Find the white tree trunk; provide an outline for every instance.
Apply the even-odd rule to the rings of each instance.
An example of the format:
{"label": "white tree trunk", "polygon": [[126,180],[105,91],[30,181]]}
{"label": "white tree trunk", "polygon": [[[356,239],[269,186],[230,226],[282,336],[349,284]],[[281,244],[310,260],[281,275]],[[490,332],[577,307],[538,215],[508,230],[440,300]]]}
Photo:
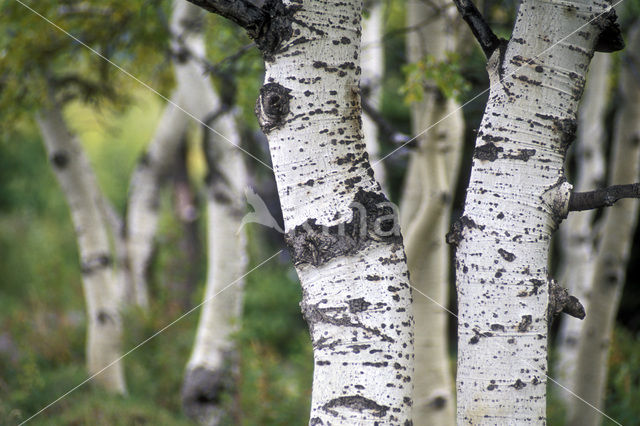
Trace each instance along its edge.
{"label": "white tree trunk", "polygon": [[[448,230],[452,198],[458,172],[463,134],[463,114],[456,100],[446,99],[435,87],[424,94],[423,100],[412,105],[412,134],[420,134],[417,149],[411,154],[407,181],[401,210],[407,222],[401,223],[406,234],[405,243],[412,285],[419,293],[414,295],[414,314],[418,332],[415,337],[415,381],[413,418],[416,425],[455,425],[453,384],[448,355],[448,313],[444,308],[448,303],[449,269],[449,249],[445,243],[444,237]],[[420,27],[408,35],[408,56],[410,62],[416,62],[431,54],[436,60],[445,60],[447,51],[455,51],[457,47],[453,29],[458,18],[455,8],[440,12],[434,8],[447,6],[445,0],[429,4],[415,0],[409,2],[407,8],[407,27]],[[425,132],[423,131],[444,118],[448,118]]]}
{"label": "white tree trunk", "polygon": [[303,290],[302,310],[310,327],[315,363],[310,424],[406,424],[411,417],[413,361],[413,323],[408,275],[401,237],[394,230],[398,216],[382,194],[370,167],[362,134],[359,83],[360,23],[361,5],[359,0],[319,2],[304,0],[284,2],[289,8],[280,10],[283,24],[291,27],[276,30],[280,42],[274,50],[265,48],[266,76],[256,107],[259,122],[267,135],[289,244]]}
{"label": "white tree trunk", "polygon": [[611,21],[602,19],[589,23],[593,17],[610,7],[600,3],[568,1],[561,5],[537,0],[524,0],[520,4],[511,40],[493,51],[488,63],[491,86],[490,95],[478,133],[464,212],[449,235],[449,241],[457,244],[456,267],[459,312],[457,393],[458,401],[457,424],[544,424],[546,420],[546,390],[549,287],[552,280],[548,273],[549,244],[552,233],[567,214],[571,187],[565,180],[563,165],[566,148],[574,138],[578,105],[583,90],[586,71],[600,35],[611,29]]}
{"label": "white tree trunk", "polygon": [[[217,130],[225,139],[206,129],[205,147],[209,168],[207,181],[208,211],[208,274],[203,306],[199,321],[194,348],[187,366],[182,392],[183,406],[186,414],[202,423],[210,425],[220,423],[224,415],[220,405],[222,392],[232,390],[234,381],[233,372],[238,368],[231,335],[239,328],[244,280],[239,280],[246,268],[247,260],[245,235],[240,229],[244,207],[243,192],[247,184],[247,175],[240,146],[240,133],[233,113],[227,113],[220,117],[215,125]],[[184,81],[192,95],[185,98],[185,106],[194,116],[203,117],[220,109],[221,105],[209,78],[201,72]],[[204,12],[198,7],[183,1],[176,1],[173,20],[192,22],[203,18]],[[204,44],[201,31],[194,32],[187,42],[189,49],[204,54]]]}
{"label": "white tree trunk", "polygon": [[[609,348],[624,282],[629,254],[638,220],[639,200],[620,200],[613,206],[608,208],[603,219],[602,236],[598,248],[591,285],[591,296],[586,318],[579,340],[578,352],[574,374],[570,383],[575,383],[574,392],[600,410],[604,409],[604,400],[607,378]],[[610,163],[609,185],[637,182],[640,175],[640,85],[637,74],[623,63],[619,85],[619,96],[623,100],[615,120],[615,129],[612,156]],[[601,414],[575,398],[571,398],[569,406],[569,426],[588,426],[601,424],[602,419]],[[626,53],[636,64],[640,63],[640,23],[636,23],[629,35]]]}
{"label": "white tree trunk", "polygon": [[[380,0],[370,1],[369,16],[363,20],[362,29],[362,48],[361,61],[362,77],[361,86],[368,91],[367,99],[372,107],[379,111],[381,106],[384,65],[384,46],[382,40],[384,24],[384,3]],[[383,162],[379,162],[380,152],[379,134],[377,124],[365,114],[363,120],[363,132],[369,156],[369,160],[372,165],[376,179],[384,189],[386,185],[386,174]]]}
{"label": "white tree trunk", "polygon": [[[244,233],[240,229],[244,205],[242,196],[246,183],[246,172],[241,152],[225,141],[211,134],[212,142],[210,149],[216,170],[210,170],[207,192],[208,196],[208,274],[205,293],[194,348],[188,363],[182,392],[183,406],[186,414],[204,424],[219,424],[225,414],[220,407],[222,392],[233,390],[234,374],[237,370],[237,360],[231,335],[239,329],[241,315],[244,280],[237,280],[245,272],[247,261]],[[233,114],[226,114],[220,118],[216,126],[218,131],[239,145],[240,138]],[[211,85],[207,85],[203,93],[212,93]]]}
{"label": "white tree trunk", "polygon": [[188,15],[184,2],[178,2],[172,15],[170,28],[174,38],[173,49],[175,54],[173,62],[177,88],[171,97],[171,102],[166,106],[158,126],[147,151],[141,160],[132,177],[127,210],[127,234],[129,259],[133,284],[133,292],[136,303],[145,309],[148,305],[147,271],[154,248],[153,244],[159,217],[159,194],[163,178],[173,163],[190,117],[181,108],[192,114],[201,120],[212,111],[212,107],[198,91],[201,86],[196,82],[202,79],[203,72],[202,67],[187,54],[182,54],[182,46],[186,46],[189,53],[204,57],[204,45],[200,37],[201,17]]}
{"label": "white tree trunk", "polygon": [[107,220],[104,215],[102,195],[87,158],[78,142],[67,127],[59,107],[55,105],[48,109],[42,110],[36,118],[54,171],[69,205],[77,237],[81,266],[88,321],[86,347],[88,371],[90,375],[97,374],[93,381],[111,392],[126,393],[123,364],[120,360],[108,368],[106,367],[121,356],[122,323],[120,310],[123,302],[123,286],[114,270],[114,262],[109,242],[109,234]]}
{"label": "white tree trunk", "polygon": [[[611,66],[611,55],[604,53],[595,53],[589,69],[586,87],[579,109],[577,135],[575,148],[575,161],[577,168],[574,187],[574,191],[588,191],[600,186],[604,179],[604,152],[605,134],[604,123],[609,92],[609,73]],[[574,296],[578,298],[588,312],[590,286],[592,281],[594,254],[594,237],[593,222],[596,209],[572,213],[559,227],[560,248],[562,260],[559,282]],[[561,322],[558,335],[557,360],[554,371],[558,381],[568,388],[573,389],[575,384],[570,381],[575,370],[578,342],[584,322],[576,318],[565,316]],[[567,403],[571,397],[567,391],[559,390],[563,398]]]}

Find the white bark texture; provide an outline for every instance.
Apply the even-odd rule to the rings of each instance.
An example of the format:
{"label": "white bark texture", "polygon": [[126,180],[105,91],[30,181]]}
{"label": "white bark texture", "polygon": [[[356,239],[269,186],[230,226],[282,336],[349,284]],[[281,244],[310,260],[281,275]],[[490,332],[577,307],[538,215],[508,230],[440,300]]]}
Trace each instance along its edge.
{"label": "white bark texture", "polygon": [[511,40],[494,51],[488,62],[491,90],[478,134],[463,216],[454,225],[448,241],[457,244],[456,271],[459,310],[457,394],[458,402],[457,424],[544,424],[546,420],[546,391],[549,290],[548,259],[550,236],[567,212],[571,186],[565,181],[563,165],[567,146],[574,139],[578,105],[583,90],[586,71],[596,46],[611,27],[611,19],[598,19],[589,23],[596,15],[606,11],[610,6],[592,1],[553,3],[536,0],[524,0],[520,4]]}
{"label": "white bark texture", "polygon": [[102,195],[89,163],[80,145],[67,127],[59,107],[54,106],[38,113],[37,121],[54,171],[69,205],[78,243],[88,321],[86,350],[88,371],[90,375],[97,374],[93,381],[109,391],[117,393],[126,393],[126,388],[122,361],[118,361],[108,368],[105,368],[122,355],[121,341],[122,331],[121,309],[123,300],[123,286],[114,270],[114,263],[109,241],[108,223],[104,215]]}
{"label": "white bark texture", "polygon": [[203,68],[187,54],[181,55],[182,46],[186,46],[188,51],[200,57],[204,56],[204,46],[200,36],[201,22],[196,18],[188,16],[184,2],[177,2],[171,19],[170,28],[174,38],[173,49],[176,53],[173,63],[176,81],[176,88],[160,119],[158,126],[146,152],[132,176],[127,211],[127,238],[129,261],[133,286],[132,290],[135,303],[146,309],[148,303],[147,272],[154,248],[154,240],[159,218],[159,194],[163,179],[175,160],[183,135],[186,130],[189,118],[182,108],[201,120],[212,111],[212,107],[198,91],[200,87],[196,82],[202,79]]}
{"label": "white bark texture", "polygon": [[[416,324],[415,347],[414,425],[455,425],[453,382],[448,353],[448,313],[445,309],[448,303],[449,273],[449,250],[444,237],[448,230],[451,205],[459,167],[464,125],[460,106],[455,100],[445,98],[436,86],[424,92],[423,100],[412,105],[412,134],[420,134],[416,150],[411,154],[401,209],[407,222],[401,223],[405,233],[405,244],[412,285],[419,293],[414,294],[414,315]],[[453,28],[461,24],[455,8],[446,8],[447,1],[439,0],[432,3],[414,0],[407,3],[407,26],[420,28],[408,34],[408,57],[410,62],[416,62],[431,54],[436,60],[445,60],[447,52],[456,50],[457,44]],[[424,131],[446,117],[444,121]]]}
{"label": "white bark texture", "polygon": [[267,133],[288,241],[303,290],[302,310],[310,328],[315,363],[310,425],[367,424],[407,424],[411,418],[413,358],[413,323],[408,275],[401,237],[393,232],[397,215],[374,180],[361,130],[359,75],[361,1],[356,0],[286,1],[281,13],[289,26],[277,34],[284,35],[277,49],[265,53],[266,75],[255,110],[262,128]]}
{"label": "white bark texture", "polygon": [[[577,138],[573,148],[577,170],[575,177],[574,190],[582,192],[592,190],[602,185],[605,175],[604,153],[605,133],[604,123],[606,110],[609,98],[609,74],[611,67],[611,55],[606,53],[596,53],[592,60],[588,74],[587,83],[578,114]],[[559,282],[574,296],[580,301],[588,312],[590,286],[592,281],[595,252],[593,222],[596,209],[571,213],[559,227],[560,249],[562,261]],[[565,315],[561,321],[558,337],[557,360],[554,371],[556,379],[569,389],[574,389],[574,384],[569,380],[573,377],[577,355],[578,342],[584,321]],[[560,388],[560,394],[567,403],[571,397],[569,393]]]}
{"label": "white bark texture", "polygon": [[[240,132],[236,125],[234,113],[230,112],[220,116],[215,125],[217,130],[225,139],[206,129],[205,147],[209,168],[207,181],[208,247],[208,274],[202,310],[199,320],[195,343],[186,371],[182,394],[184,411],[202,424],[219,424],[224,415],[220,405],[222,392],[232,390],[234,381],[233,373],[238,368],[231,335],[239,328],[244,280],[239,279],[245,271],[247,262],[244,233],[240,229],[242,216],[244,209],[243,192],[247,184],[247,174],[240,147]],[[220,109],[221,105],[209,78],[201,73],[189,80],[190,89],[194,96],[185,99],[185,105],[192,114],[201,117]],[[192,22],[203,18],[203,9],[183,1],[175,2],[174,16],[179,16],[184,21]],[[196,32],[190,42],[193,48],[196,43],[203,48],[202,32]]]}
{"label": "white bark texture", "polygon": [[[384,66],[384,47],[382,39],[384,24],[384,6],[382,0],[375,0],[370,2],[369,16],[363,20],[362,29],[362,43],[361,66],[362,71],[361,86],[368,91],[367,100],[376,111],[380,111],[382,96],[382,90]],[[363,131],[370,162],[374,171],[374,176],[384,189],[386,186],[386,174],[383,162],[379,162],[380,154],[379,134],[377,124],[365,114],[363,118]]]}
{"label": "white bark texture", "polygon": [[[585,321],[579,341],[578,352],[572,383],[576,384],[572,391],[600,410],[604,409],[604,398],[607,381],[608,355],[620,299],[624,283],[629,254],[638,220],[639,200],[625,199],[606,209],[602,227],[601,240],[598,246],[591,286],[591,297]],[[636,73],[623,63],[619,85],[619,95],[622,101],[615,119],[615,125],[612,156],[610,163],[609,185],[637,182],[640,175],[640,82]],[[595,426],[602,423],[602,415],[576,398],[571,398],[569,406],[569,426]],[[640,23],[636,23],[630,32],[627,40],[628,46],[625,53],[635,66],[640,63]]]}

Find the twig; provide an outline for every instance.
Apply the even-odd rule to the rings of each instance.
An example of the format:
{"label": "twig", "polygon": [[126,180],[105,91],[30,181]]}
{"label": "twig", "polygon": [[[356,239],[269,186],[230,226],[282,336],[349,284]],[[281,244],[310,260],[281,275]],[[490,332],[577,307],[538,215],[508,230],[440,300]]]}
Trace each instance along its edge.
{"label": "twig", "polygon": [[372,121],[377,125],[379,130],[387,139],[396,144],[404,144],[409,141],[410,137],[396,130],[368,101],[363,90],[363,95],[361,98],[361,102],[363,110]]}
{"label": "twig", "polygon": [[606,188],[585,192],[575,192],[571,194],[569,202],[569,211],[580,211],[611,206],[620,199],[627,198],[640,198],[640,183],[623,185],[614,185]]}

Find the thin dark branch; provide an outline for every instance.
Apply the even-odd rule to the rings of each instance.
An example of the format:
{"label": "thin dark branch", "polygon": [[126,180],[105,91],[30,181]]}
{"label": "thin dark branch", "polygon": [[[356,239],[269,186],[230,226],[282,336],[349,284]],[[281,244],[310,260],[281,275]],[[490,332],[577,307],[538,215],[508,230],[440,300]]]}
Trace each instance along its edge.
{"label": "thin dark branch", "polygon": [[623,185],[615,185],[605,188],[587,192],[576,192],[572,193],[569,202],[569,211],[580,211],[594,209],[611,206],[620,199],[627,198],[640,198],[640,183]]}
{"label": "thin dark branch", "polygon": [[260,36],[262,26],[267,19],[267,15],[264,10],[251,2],[246,0],[187,0],[190,2],[208,11],[219,15],[230,20],[245,29],[254,40]]}
{"label": "thin dark branch", "polygon": [[489,58],[496,48],[498,48],[500,44],[500,40],[493,32],[481,13],[470,0],[453,0],[462,17],[468,25],[477,40],[481,46],[487,58]]}
{"label": "thin dark branch", "polygon": [[390,141],[396,144],[403,144],[409,141],[410,137],[398,131],[368,102],[367,96],[363,93],[361,100],[363,111],[377,126],[381,134]]}

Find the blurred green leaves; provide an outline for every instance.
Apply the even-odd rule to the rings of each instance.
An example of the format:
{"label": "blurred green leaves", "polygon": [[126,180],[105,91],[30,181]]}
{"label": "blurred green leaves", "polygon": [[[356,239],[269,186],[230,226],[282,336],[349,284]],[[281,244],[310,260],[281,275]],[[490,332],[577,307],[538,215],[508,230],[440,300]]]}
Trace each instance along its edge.
{"label": "blurred green leaves", "polygon": [[418,62],[408,64],[403,67],[403,71],[406,79],[404,84],[400,89],[401,93],[405,96],[405,102],[409,103],[418,102],[423,99],[423,92],[437,90],[446,98],[453,98],[459,101],[464,97],[471,88],[471,86],[465,79],[462,74],[461,56],[454,52],[447,52],[444,60],[438,60],[432,55],[428,55]]}

